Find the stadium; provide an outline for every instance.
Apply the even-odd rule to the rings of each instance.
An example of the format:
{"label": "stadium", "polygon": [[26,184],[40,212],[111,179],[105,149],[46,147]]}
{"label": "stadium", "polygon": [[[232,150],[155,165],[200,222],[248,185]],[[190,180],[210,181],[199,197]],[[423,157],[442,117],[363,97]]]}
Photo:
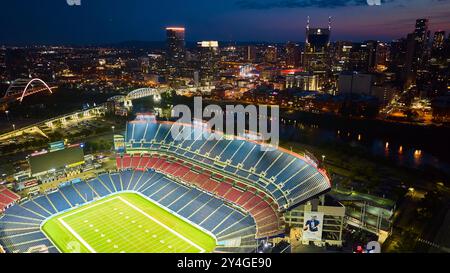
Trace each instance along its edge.
{"label": "stadium", "polygon": [[[264,143],[208,130],[203,126],[157,121],[154,117],[142,116],[127,123],[122,147],[116,147],[116,171],[100,173],[95,178],[85,181],[78,179],[65,182],[56,189],[37,196],[7,208],[4,215],[0,220],[0,244],[10,253],[38,252],[64,253],[69,252],[124,252],[192,253],[215,252],[245,253],[254,252],[260,241],[285,234],[285,213],[330,190],[330,180],[325,172],[311,159],[281,148],[271,150],[263,149]],[[181,127],[181,132],[188,129],[192,140],[181,140],[171,134],[171,128],[176,125]],[[204,140],[193,136],[210,136],[213,140]]]}

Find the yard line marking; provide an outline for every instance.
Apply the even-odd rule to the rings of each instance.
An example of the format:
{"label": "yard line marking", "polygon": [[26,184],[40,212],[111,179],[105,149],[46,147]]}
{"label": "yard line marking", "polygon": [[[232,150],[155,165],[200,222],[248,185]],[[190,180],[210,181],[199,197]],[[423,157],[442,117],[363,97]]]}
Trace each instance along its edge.
{"label": "yard line marking", "polygon": [[58,221],[70,232],[92,253],[96,253],[96,252],[84,239],[69,226],[62,218],[58,218]]}
{"label": "yard line marking", "polygon": [[[150,219],[161,227],[170,232],[180,239],[199,250],[200,253],[204,253],[205,250],[180,234],[165,225],[161,223],[157,220],[148,215],[144,212],[138,209],[133,205],[130,206],[130,203],[120,197],[115,197],[104,201],[89,205],[76,211],[70,213],[59,218],[58,219],[64,227],[90,251],[96,253],[96,250],[92,247],[84,240],[88,240],[91,243],[96,242],[96,246],[101,236],[99,236],[98,239],[94,239],[94,241],[91,241],[92,238],[83,239],[77,232],[73,230],[71,226],[63,220],[66,217],[72,216],[78,213],[109,202],[114,200],[118,201],[122,201],[122,204],[129,208],[133,209],[145,217]],[[157,251],[164,251],[164,249],[167,249],[167,246],[159,246],[161,247],[156,247]],[[176,247],[174,249],[185,251],[189,248],[183,247],[180,248]],[[104,247],[106,243],[101,243],[98,247]],[[153,233],[153,229],[148,231],[151,232]],[[142,233],[143,236],[146,233]],[[160,233],[157,234],[160,235]]]}
{"label": "yard line marking", "polygon": [[96,251],[74,230],[63,220],[65,218],[86,210],[90,209],[93,207],[109,202],[113,200],[118,199],[118,197],[115,197],[98,203],[89,205],[84,208],[77,210],[62,217],[58,218],[58,221],[73,235],[92,253],[96,253]]}
{"label": "yard line marking", "polygon": [[205,250],[193,242],[174,230],[169,227],[163,223],[162,223],[153,217],[149,215],[148,214],[126,200],[119,196],[118,198],[123,202],[129,206],[142,214],[153,221],[172,233],[181,239],[198,249],[200,252],[201,253],[205,252]]}
{"label": "yard line marking", "polygon": [[93,204],[88,205],[85,207],[68,214],[67,214],[60,218],[62,218],[63,219],[78,213],[86,210],[91,208],[111,201],[120,198],[118,197],[113,197],[115,198],[108,199],[104,201],[95,203]]}

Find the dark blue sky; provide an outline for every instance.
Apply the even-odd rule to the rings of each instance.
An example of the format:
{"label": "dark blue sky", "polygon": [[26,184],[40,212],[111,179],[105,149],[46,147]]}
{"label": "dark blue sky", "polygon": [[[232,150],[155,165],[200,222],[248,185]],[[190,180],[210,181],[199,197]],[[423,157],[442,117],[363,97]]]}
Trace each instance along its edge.
{"label": "dark blue sky", "polygon": [[109,43],[133,40],[150,41],[159,41],[165,39],[164,26],[179,25],[187,27],[187,40],[192,41],[200,40],[273,41],[304,41],[304,28],[307,15],[311,16],[311,26],[326,26],[328,15],[333,16],[333,28],[332,39],[362,40],[369,39],[389,40],[401,37],[414,30],[414,22],[416,18],[424,17],[429,18],[431,30],[450,30],[450,0],[382,0],[382,6],[368,6],[365,0],[145,0],[81,0],[81,6],[69,6],[65,0],[10,0],[1,2],[0,29],[0,43],[28,43],[74,43],[78,44],[95,43]]}

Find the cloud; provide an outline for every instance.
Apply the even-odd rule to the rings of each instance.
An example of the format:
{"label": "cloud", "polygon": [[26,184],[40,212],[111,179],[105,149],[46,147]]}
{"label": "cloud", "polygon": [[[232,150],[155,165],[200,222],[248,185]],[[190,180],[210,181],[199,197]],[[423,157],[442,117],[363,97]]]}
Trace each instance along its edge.
{"label": "cloud", "polygon": [[[322,8],[334,8],[356,6],[368,6],[367,0],[239,0],[235,2],[237,6],[243,9],[262,9],[285,8],[305,8],[309,7]],[[388,3],[396,0],[381,0],[382,3]],[[440,1],[448,1],[446,0],[437,0]]]}

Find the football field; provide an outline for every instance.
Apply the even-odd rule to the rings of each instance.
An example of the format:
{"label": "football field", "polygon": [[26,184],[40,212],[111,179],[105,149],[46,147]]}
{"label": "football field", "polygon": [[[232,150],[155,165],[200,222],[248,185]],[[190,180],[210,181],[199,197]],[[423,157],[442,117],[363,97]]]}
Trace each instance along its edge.
{"label": "football field", "polygon": [[212,252],[216,245],[215,238],[167,211],[138,194],[130,193],[124,193],[111,196],[56,216],[47,221],[41,228],[61,252],[102,253],[195,253]]}

